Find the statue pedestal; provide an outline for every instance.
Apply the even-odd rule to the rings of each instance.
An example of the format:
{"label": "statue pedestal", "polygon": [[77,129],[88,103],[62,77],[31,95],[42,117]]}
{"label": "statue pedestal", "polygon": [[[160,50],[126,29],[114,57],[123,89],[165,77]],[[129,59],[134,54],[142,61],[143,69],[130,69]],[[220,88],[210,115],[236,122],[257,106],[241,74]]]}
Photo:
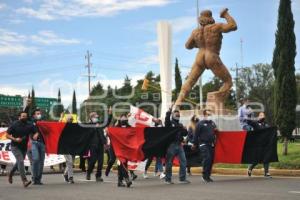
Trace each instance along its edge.
{"label": "statue pedestal", "polygon": [[222,93],[216,92],[210,92],[207,94],[206,109],[210,110],[216,115],[223,115],[225,114],[224,101],[225,99]]}

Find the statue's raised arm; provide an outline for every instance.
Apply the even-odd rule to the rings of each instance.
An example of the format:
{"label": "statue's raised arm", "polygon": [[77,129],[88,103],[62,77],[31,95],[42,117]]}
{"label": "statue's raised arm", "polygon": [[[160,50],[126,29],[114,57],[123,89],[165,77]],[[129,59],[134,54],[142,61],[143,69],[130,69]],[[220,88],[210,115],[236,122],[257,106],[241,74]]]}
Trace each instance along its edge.
{"label": "statue's raised arm", "polygon": [[237,30],[237,25],[234,19],[228,12],[228,8],[223,9],[220,13],[220,17],[222,18],[226,18],[224,19],[228,22],[226,24],[224,23],[219,23],[218,25],[220,26],[221,30],[221,32],[226,33],[228,32]]}

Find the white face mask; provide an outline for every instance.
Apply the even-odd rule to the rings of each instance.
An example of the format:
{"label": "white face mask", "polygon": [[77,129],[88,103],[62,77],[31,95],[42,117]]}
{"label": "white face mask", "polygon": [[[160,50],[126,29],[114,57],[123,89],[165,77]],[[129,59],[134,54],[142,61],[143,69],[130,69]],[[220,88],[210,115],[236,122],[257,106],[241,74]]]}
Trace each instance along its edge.
{"label": "white face mask", "polygon": [[97,118],[91,118],[91,121],[94,123],[98,123],[99,121],[99,119]]}
{"label": "white face mask", "polygon": [[207,120],[209,121],[213,119],[212,116],[207,116],[206,115],[205,120]]}
{"label": "white face mask", "polygon": [[37,115],[36,116],[36,120],[41,120],[42,116],[39,114]]}

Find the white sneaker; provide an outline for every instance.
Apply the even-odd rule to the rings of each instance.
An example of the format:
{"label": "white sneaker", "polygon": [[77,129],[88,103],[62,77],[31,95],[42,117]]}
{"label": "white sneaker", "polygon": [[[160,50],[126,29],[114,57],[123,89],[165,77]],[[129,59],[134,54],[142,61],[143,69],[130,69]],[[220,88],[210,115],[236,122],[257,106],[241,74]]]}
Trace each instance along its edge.
{"label": "white sneaker", "polygon": [[143,173],[143,175],[144,179],[148,179],[149,178],[147,174],[145,173]]}
{"label": "white sneaker", "polygon": [[166,176],[163,172],[160,174],[160,179],[164,179]]}

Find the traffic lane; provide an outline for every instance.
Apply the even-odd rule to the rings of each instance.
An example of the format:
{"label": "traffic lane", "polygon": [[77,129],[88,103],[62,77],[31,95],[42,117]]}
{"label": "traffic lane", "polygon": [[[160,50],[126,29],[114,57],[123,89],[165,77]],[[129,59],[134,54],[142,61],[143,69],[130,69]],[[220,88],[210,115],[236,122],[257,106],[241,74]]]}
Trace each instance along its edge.
{"label": "traffic lane", "polygon": [[143,179],[140,175],[137,181],[135,181],[132,188],[117,188],[116,175],[104,179],[105,183],[97,183],[94,181],[85,181],[85,174],[75,174],[75,179],[76,183],[72,185],[63,182],[63,177],[59,174],[53,175],[44,175],[43,178],[45,185],[41,186],[31,186],[26,189],[22,188],[21,182],[19,176],[14,176],[14,181],[13,185],[8,184],[6,177],[0,177],[0,199],[6,200],[25,199],[35,200],[36,199],[40,200],[41,198],[58,200],[63,199],[108,199],[112,200],[117,199],[131,200],[152,199],[177,200],[192,199],[217,199],[244,200],[256,198],[273,200],[280,199],[300,199],[300,193],[296,192],[300,190],[300,178],[276,178],[268,179],[261,177],[255,177],[251,178],[239,176],[213,176],[215,182],[206,184],[201,181],[201,176],[196,176],[188,177],[192,183],[187,185],[178,184],[178,177],[174,175],[173,179],[175,183],[174,185],[167,185],[156,177],[152,177],[149,179]]}

